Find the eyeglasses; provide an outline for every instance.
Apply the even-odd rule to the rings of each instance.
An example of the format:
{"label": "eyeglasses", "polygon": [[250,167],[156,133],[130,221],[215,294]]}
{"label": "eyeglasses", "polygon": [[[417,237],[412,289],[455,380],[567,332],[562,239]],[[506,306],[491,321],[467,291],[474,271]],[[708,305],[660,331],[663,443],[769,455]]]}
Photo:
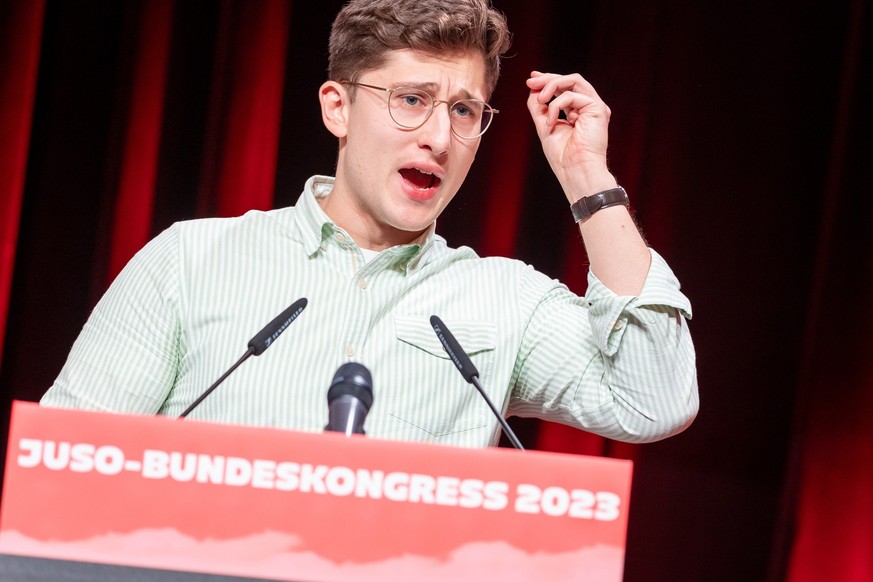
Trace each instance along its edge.
{"label": "eyeglasses", "polygon": [[402,128],[411,130],[421,127],[428,120],[437,104],[445,103],[449,109],[452,132],[459,138],[471,140],[483,135],[492,122],[494,114],[500,112],[486,103],[476,99],[462,99],[451,103],[447,101],[435,99],[431,94],[420,89],[405,87],[399,87],[392,89],[350,81],[340,81],[346,85],[362,87],[387,92],[389,114],[394,122]]}

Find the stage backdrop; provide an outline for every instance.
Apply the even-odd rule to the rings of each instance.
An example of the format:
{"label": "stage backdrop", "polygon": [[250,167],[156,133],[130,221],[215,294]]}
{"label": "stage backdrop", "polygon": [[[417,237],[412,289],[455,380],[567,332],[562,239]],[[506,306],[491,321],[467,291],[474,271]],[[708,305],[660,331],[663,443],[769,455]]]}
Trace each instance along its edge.
{"label": "stage backdrop", "polygon": [[[469,180],[437,226],[454,245],[469,244],[484,254],[518,257],[584,294],[586,257],[558,184],[550,174],[526,115],[524,80],[531,69],[584,73],[612,108],[610,161],[651,244],[669,260],[692,301],[702,403],[699,419],[686,433],[661,443],[631,447],[549,424],[513,422],[528,447],[630,458],[635,462],[626,580],[869,580],[873,575],[873,434],[866,427],[873,416],[873,351],[865,333],[873,322],[873,205],[871,201],[873,38],[870,3],[860,0],[766,3],[744,0],[725,6],[689,1],[495,0],[508,16],[516,37],[492,104],[502,111],[484,140]],[[293,204],[309,174],[333,172],[336,144],[320,123],[315,91],[326,75],[326,37],[339,1],[243,0],[129,0],[124,2],[4,0],[0,4],[0,373],[5,418],[11,399],[37,400],[50,385],[91,308],[132,252],[176,220]]]}

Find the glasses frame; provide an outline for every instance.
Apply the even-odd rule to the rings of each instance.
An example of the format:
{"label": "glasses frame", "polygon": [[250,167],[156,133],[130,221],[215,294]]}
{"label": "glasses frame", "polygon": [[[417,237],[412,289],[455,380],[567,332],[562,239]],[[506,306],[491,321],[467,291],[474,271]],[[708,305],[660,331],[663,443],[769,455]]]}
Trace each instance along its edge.
{"label": "glasses frame", "polygon": [[[389,115],[394,123],[401,128],[409,130],[414,130],[423,126],[430,118],[438,104],[445,103],[451,114],[451,109],[457,104],[466,101],[475,101],[483,104],[485,108],[491,110],[491,115],[486,126],[477,135],[470,137],[459,134],[455,129],[450,117],[450,126],[453,134],[461,139],[468,140],[478,139],[489,129],[494,119],[494,115],[500,112],[486,102],[474,98],[457,100],[453,102],[437,99],[432,95],[426,91],[414,87],[400,86],[392,89],[363,83],[346,80],[343,80],[339,83],[350,86],[362,87],[386,92],[388,97],[387,104]],[[390,105],[391,101],[391,97],[394,92],[403,89],[412,90],[429,96],[431,101],[430,110],[420,124],[413,126],[405,125],[397,121],[394,116]]]}

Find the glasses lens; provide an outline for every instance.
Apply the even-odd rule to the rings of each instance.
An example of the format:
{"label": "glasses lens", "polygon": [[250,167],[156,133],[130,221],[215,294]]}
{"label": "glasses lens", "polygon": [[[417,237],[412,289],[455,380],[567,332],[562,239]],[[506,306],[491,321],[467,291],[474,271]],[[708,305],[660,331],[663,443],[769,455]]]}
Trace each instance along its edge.
{"label": "glasses lens", "polygon": [[485,132],[490,124],[492,117],[492,108],[484,102],[473,99],[456,101],[451,108],[451,121],[453,130],[461,137],[466,138],[473,138],[477,137]]}
{"label": "glasses lens", "polygon": [[420,90],[401,87],[391,91],[389,102],[389,112],[393,120],[399,125],[406,128],[417,128],[426,121],[433,107],[433,99],[430,94]]}
{"label": "glasses lens", "polygon": [[[425,123],[432,112],[434,105],[434,97],[427,92],[417,89],[400,87],[391,91],[388,103],[390,116],[399,126],[409,129],[416,129]],[[477,99],[467,99],[457,101],[450,106],[450,118],[453,131],[462,138],[473,139],[483,134],[490,125],[493,115],[493,109],[487,104]]]}

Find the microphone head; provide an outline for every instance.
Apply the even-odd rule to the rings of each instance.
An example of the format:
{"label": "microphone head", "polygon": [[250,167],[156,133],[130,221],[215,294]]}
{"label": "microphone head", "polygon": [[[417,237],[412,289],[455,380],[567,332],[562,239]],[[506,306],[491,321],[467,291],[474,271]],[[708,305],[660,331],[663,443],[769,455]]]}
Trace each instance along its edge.
{"label": "microphone head", "polygon": [[338,368],[331,383],[327,396],[328,406],[335,400],[345,395],[349,395],[359,399],[368,411],[373,402],[372,379],[370,371],[362,364],[355,362],[347,362]]}
{"label": "microphone head", "polygon": [[306,298],[300,298],[287,308],[260,331],[249,341],[248,346],[254,356],[258,356],[264,352],[285,330],[300,314],[307,305],[308,301]]}
{"label": "microphone head", "polygon": [[468,383],[472,383],[474,377],[478,377],[478,371],[466,353],[452,334],[438,316],[432,315],[430,318],[430,322],[438,338],[452,361]]}

